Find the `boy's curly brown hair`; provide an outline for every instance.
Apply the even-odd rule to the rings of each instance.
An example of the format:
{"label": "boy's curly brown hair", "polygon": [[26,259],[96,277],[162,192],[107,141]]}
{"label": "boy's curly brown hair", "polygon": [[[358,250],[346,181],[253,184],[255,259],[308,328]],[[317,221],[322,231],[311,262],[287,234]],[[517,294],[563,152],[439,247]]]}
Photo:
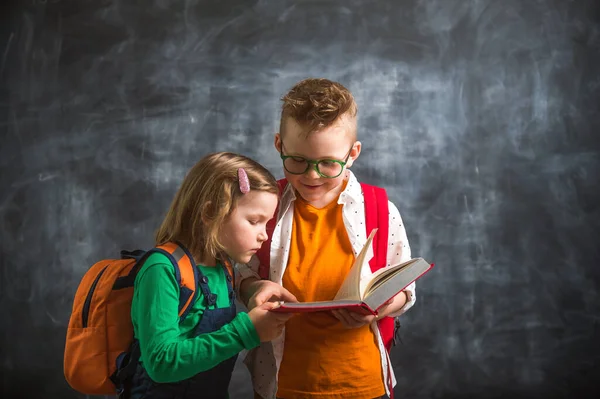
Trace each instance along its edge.
{"label": "boy's curly brown hair", "polygon": [[324,78],[309,78],[299,82],[291,88],[287,94],[282,97],[281,101],[283,101],[280,125],[280,132],[283,136],[287,118],[291,118],[301,126],[306,128],[308,134],[331,125],[344,115],[349,116],[353,122],[353,133],[356,138],[356,117],[358,108],[353,96],[349,90],[341,84]]}

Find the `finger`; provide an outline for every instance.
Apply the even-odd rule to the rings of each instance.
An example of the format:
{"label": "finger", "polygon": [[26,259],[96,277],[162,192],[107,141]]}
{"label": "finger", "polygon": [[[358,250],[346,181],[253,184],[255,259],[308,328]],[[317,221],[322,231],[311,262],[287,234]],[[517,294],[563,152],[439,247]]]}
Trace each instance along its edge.
{"label": "finger", "polygon": [[294,313],[272,312],[272,311],[280,306],[278,302],[268,302],[260,306],[262,310],[263,309],[267,311],[265,316],[270,319],[272,323],[277,324],[285,324],[290,318],[294,316]]}
{"label": "finger", "polygon": [[290,292],[286,289],[282,287],[280,287],[280,294],[279,296],[280,300],[290,302],[298,302],[297,298]]}
{"label": "finger", "polygon": [[276,316],[277,320],[281,320],[280,321],[285,323],[286,322],[295,315],[292,313],[277,313]]}
{"label": "finger", "polygon": [[285,323],[278,322],[276,321],[271,321],[273,322],[268,324],[269,328],[269,332],[270,331],[277,336],[281,334],[281,332],[283,332],[285,328]]}
{"label": "finger", "polygon": [[281,306],[279,301],[275,301],[273,302],[267,301],[260,305],[261,308],[269,311],[277,308]]}
{"label": "finger", "polygon": [[265,280],[261,281],[262,287],[256,292],[255,292],[252,298],[255,303],[261,304],[270,300],[273,298],[277,300],[285,301],[290,302],[298,302],[297,298],[290,292],[284,288],[280,285],[271,281]]}
{"label": "finger", "polygon": [[253,295],[252,299],[258,304],[262,304],[269,301],[269,300],[273,295],[273,291],[272,287],[267,286],[267,287],[261,289]]}
{"label": "finger", "polygon": [[341,315],[340,315],[338,310],[331,310],[331,314],[337,319],[341,322],[345,321],[344,320]]}
{"label": "finger", "polygon": [[277,328],[281,331],[283,331],[284,330],[286,325],[285,322],[281,322],[280,325],[279,323]]}
{"label": "finger", "polygon": [[341,312],[346,321],[346,325],[350,328],[355,328],[363,326],[371,323],[374,318],[374,316],[369,315],[365,315],[352,311],[345,310],[341,310]]}
{"label": "finger", "polygon": [[353,324],[354,324],[353,320],[350,318],[345,310],[333,310],[334,316],[347,328],[353,328]]}
{"label": "finger", "polygon": [[268,317],[269,317],[276,323],[284,324],[285,323],[293,316],[293,314],[283,313],[279,313],[269,312]]}
{"label": "finger", "polygon": [[253,298],[250,298],[247,305],[248,310],[251,310],[259,306],[260,306],[260,304],[256,302],[257,301]]}
{"label": "finger", "polygon": [[349,314],[346,316],[347,320],[346,325],[350,328],[356,328],[365,325],[365,322],[361,320],[357,320],[353,318],[351,314]]}
{"label": "finger", "polygon": [[273,337],[277,337],[281,335],[284,330],[285,326],[285,324],[273,324],[271,328],[272,334],[273,332]]}
{"label": "finger", "polygon": [[374,316],[370,315],[365,315],[355,312],[348,312],[348,314],[349,318],[358,323],[363,324],[368,324],[372,322],[374,318]]}
{"label": "finger", "polygon": [[259,297],[258,300],[256,296],[252,296],[248,301],[248,302],[247,306],[250,310],[263,304],[266,301],[262,301]]}

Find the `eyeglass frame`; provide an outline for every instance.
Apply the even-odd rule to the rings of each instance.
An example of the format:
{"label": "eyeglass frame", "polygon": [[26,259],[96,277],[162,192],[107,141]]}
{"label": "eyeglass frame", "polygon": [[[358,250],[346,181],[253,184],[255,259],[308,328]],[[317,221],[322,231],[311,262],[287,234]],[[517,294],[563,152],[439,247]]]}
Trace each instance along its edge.
{"label": "eyeglass frame", "polygon": [[[320,177],[325,178],[331,178],[331,179],[339,177],[342,174],[347,163],[353,148],[354,148],[355,143],[353,143],[346,156],[344,161],[332,159],[328,159],[312,160],[301,156],[283,155],[283,141],[281,141],[281,146],[280,155],[285,170],[289,173],[295,175],[303,175],[311,169],[311,165],[313,165],[312,167]],[[285,160],[290,158],[298,158],[302,159],[307,162],[306,170],[300,173],[292,172],[286,168],[285,164]],[[318,164],[325,161],[337,163],[342,166],[340,173],[335,176],[329,176],[322,173],[319,169]]]}

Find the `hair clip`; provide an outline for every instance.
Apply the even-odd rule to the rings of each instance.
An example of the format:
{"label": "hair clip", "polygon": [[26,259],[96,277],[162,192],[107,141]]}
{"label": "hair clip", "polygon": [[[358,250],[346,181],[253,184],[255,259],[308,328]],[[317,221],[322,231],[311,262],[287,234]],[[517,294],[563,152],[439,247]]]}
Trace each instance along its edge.
{"label": "hair clip", "polygon": [[238,175],[239,185],[240,191],[244,194],[248,193],[250,190],[250,184],[248,176],[246,172],[243,168],[238,168]]}

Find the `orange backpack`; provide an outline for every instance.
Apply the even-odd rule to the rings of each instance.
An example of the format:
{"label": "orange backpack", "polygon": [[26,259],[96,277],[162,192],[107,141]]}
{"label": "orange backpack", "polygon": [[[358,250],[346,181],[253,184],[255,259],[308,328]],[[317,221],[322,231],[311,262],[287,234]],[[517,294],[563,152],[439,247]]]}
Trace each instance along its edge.
{"label": "orange backpack", "polygon": [[71,387],[82,393],[90,395],[111,395],[120,394],[127,379],[133,375],[139,358],[139,349],[135,340],[131,318],[131,306],[136,275],[149,255],[156,252],[166,255],[172,262],[180,289],[179,317],[181,322],[186,316],[195,300],[198,286],[197,272],[193,258],[184,247],[175,243],[168,243],[146,251],[121,251],[121,259],[107,259],[97,262],[83,276],[74,298],[73,308],[68,327],[64,357],[64,374]]}

